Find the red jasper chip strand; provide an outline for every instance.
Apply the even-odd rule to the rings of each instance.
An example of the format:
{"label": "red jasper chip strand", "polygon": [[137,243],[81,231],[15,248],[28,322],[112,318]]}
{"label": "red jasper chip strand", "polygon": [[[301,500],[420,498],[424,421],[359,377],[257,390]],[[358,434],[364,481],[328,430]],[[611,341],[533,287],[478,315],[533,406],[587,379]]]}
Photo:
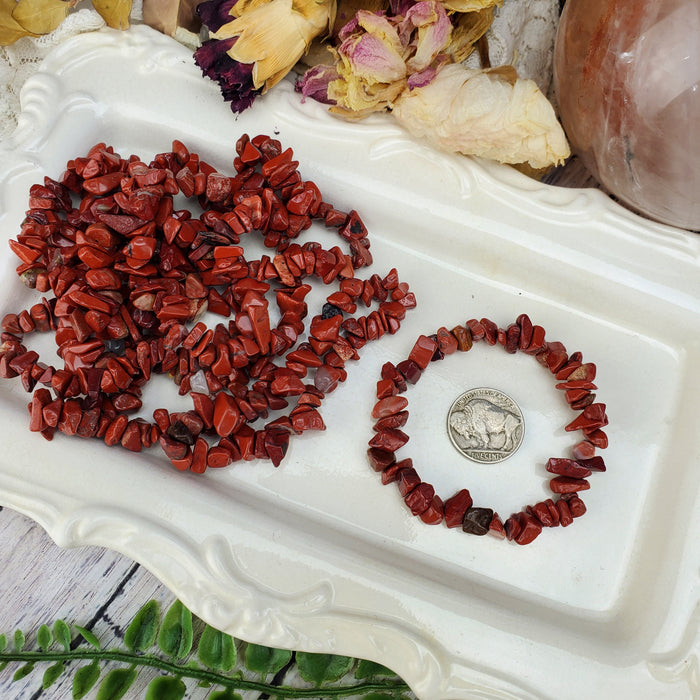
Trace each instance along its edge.
{"label": "red jasper chip strand", "polygon": [[[432,526],[443,522],[449,528],[460,528],[469,534],[482,535],[488,534],[522,545],[529,544],[541,534],[543,528],[566,527],[587,511],[579,493],[590,488],[589,478],[593,473],[606,471],[605,462],[594,451],[607,446],[607,437],[602,429],[608,422],[604,404],[595,402],[595,364],[584,363],[580,351],[569,355],[561,342],[546,341],[544,329],[534,324],[523,314],[503,330],[488,319],[471,319],[451,330],[441,327],[434,335],[418,337],[406,360],[395,365],[389,362],[384,364],[376,388],[377,401],[371,412],[375,433],[368,443],[367,458],[372,469],[380,474],[383,485],[396,482],[401,496],[411,513]],[[552,476],[548,486],[557,500],[547,499],[512,514],[504,521],[493,509],[475,506],[470,491],[462,489],[444,501],[427,482],[422,481],[410,458],[397,461],[396,452],[408,442],[409,436],[399,428],[406,424],[408,401],[402,394],[420,379],[430,363],[456,352],[465,352],[482,339],[489,345],[500,345],[510,354],[520,351],[533,356],[559,380],[556,388],[564,391],[567,404],[581,413],[565,427],[566,432],[580,430],[585,437],[572,448],[572,458],[550,458],[545,468]]]}
{"label": "red jasper chip strand", "polygon": [[[326,429],[319,410],[325,396],[346,379],[345,362],[359,359],[358,351],[368,342],[397,331],[407,311],[416,306],[415,298],[394,268],[384,277],[357,278],[355,271],[372,263],[368,233],[357,211],[341,212],[325,201],[315,183],[302,179],[291,151],[269,136],[243,136],[237,141],[233,177],[220,173],[178,141],[148,164],[136,156],[124,159],[103,143],[69,162],[60,180],[48,178],[30,189],[29,207],[19,233],[9,246],[21,261],[16,271],[25,284],[46,296],[29,310],[4,316],[0,341],[0,378],[19,377],[32,398],[29,405],[30,429],[51,440],[55,432],[99,439],[136,453],[157,443],[176,469],[199,473],[243,460],[268,459],[277,467],[285,456],[291,435]],[[170,374],[180,394],[192,397],[192,410],[181,412],[155,409],[152,422],[134,416],[141,408],[142,390],[154,374]],[[22,343],[25,333],[53,331],[62,368],[48,365]],[[402,444],[401,419],[393,418],[401,398],[376,408],[389,419],[377,443],[393,450]],[[338,232],[340,244],[327,249],[317,242],[297,242],[315,220]],[[305,299],[314,282],[337,285],[320,312],[305,323],[309,311]],[[269,253],[248,261],[242,242],[257,231]],[[197,219],[174,196],[193,197],[202,213]],[[199,318],[206,310],[223,318],[210,329]],[[416,494],[414,508],[423,507]]]}

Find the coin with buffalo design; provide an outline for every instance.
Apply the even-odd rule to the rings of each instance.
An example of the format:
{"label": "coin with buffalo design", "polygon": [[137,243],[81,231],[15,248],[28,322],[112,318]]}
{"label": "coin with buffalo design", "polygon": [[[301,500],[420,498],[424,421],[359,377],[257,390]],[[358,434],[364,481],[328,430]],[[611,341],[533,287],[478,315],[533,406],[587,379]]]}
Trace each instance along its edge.
{"label": "coin with buffalo design", "polygon": [[448,413],[447,422],[448,433],[454,447],[465,457],[478,463],[494,463],[503,461],[512,455],[521,445],[524,432],[524,419],[520,409],[513,399],[499,390],[488,388],[474,388],[460,395],[453,403]]}

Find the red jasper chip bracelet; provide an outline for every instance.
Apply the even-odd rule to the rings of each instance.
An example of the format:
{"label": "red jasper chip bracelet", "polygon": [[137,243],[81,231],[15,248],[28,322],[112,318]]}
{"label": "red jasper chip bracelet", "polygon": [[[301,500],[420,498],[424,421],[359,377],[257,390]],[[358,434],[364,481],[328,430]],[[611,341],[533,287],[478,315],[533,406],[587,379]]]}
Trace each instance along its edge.
{"label": "red jasper chip bracelet", "polygon": [[[406,312],[417,304],[414,296],[395,271],[359,280],[354,271],[372,264],[367,230],[356,211],[343,213],[324,201],[316,184],[301,177],[291,151],[270,136],[242,137],[237,142],[233,177],[220,173],[178,141],[148,164],[136,156],[124,159],[103,143],[96,145],[85,156],[69,161],[61,180],[46,179],[29,190],[29,207],[19,233],[9,245],[21,262],[16,272],[27,286],[47,295],[29,309],[3,317],[0,351],[0,378],[19,377],[25,390],[32,393],[29,428],[51,441],[55,433],[101,440],[136,453],[157,443],[177,469],[200,473],[241,460],[268,459],[277,467],[285,455],[291,435],[325,428],[319,409],[325,396],[346,379],[345,362],[359,359],[358,351],[368,342],[397,331]],[[192,410],[174,412],[158,407],[152,421],[133,415],[142,408],[142,388],[156,374],[169,374],[181,394],[192,397]],[[38,354],[24,345],[25,334],[53,331],[62,368],[41,362]],[[336,231],[349,251],[296,240],[315,220]],[[306,327],[308,280],[338,287]],[[257,231],[271,254],[247,260],[242,243]],[[193,198],[203,213],[196,219],[188,209],[176,209],[175,195]],[[226,320],[209,329],[199,318],[205,310]],[[268,295],[274,298],[280,320],[272,324]],[[359,307],[376,307],[364,315],[352,316]]]}
{"label": "red jasper chip bracelet", "polygon": [[[504,330],[488,319],[471,319],[464,325],[449,330],[443,326],[432,336],[420,335],[406,359],[395,365],[389,361],[383,365],[376,390],[377,400],[371,414],[376,421],[367,453],[369,465],[381,475],[382,484],[395,483],[407,507],[426,524],[434,525],[443,522],[449,528],[461,527],[464,532],[476,535],[490,534],[523,545],[531,543],[546,527],[567,526],[587,511],[580,494],[591,487],[587,477],[606,470],[603,459],[595,454],[597,448],[607,448],[607,436],[602,429],[608,422],[605,405],[595,401],[595,364],[583,361],[581,352],[568,353],[559,341],[545,341],[545,329],[532,323],[527,315],[523,314]],[[492,508],[474,506],[470,492],[464,488],[443,502],[431,484],[422,481],[410,458],[397,459],[396,454],[410,439],[403,430],[408,418],[408,401],[402,394],[420,379],[429,364],[456,352],[466,352],[479,340],[491,346],[500,345],[510,354],[520,351],[533,356],[558,380],[556,388],[562,391],[569,406],[581,413],[564,428],[567,432],[580,431],[584,437],[572,449],[572,458],[550,458],[546,465],[546,471],[554,475],[549,482],[553,497],[526,507],[503,520]]]}

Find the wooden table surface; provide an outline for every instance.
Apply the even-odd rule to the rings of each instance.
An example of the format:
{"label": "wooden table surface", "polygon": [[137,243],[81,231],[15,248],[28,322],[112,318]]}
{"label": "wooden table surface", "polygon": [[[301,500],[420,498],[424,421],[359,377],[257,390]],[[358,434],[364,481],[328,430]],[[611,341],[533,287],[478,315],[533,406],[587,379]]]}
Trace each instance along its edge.
{"label": "wooden table surface", "polygon": [[[6,507],[0,507],[0,631],[9,637],[19,628],[35,639],[36,631],[42,623],[52,624],[58,618],[80,625],[94,632],[105,646],[119,643],[123,636],[124,628],[141,606],[152,599],[158,600],[165,609],[176,597],[143,566],[113,551],[89,546],[72,549],[58,548],[41,527],[28,518]],[[0,672],[0,700],[32,700],[40,696],[48,700],[61,700],[72,697],[70,686],[72,675],[67,673],[47,691],[41,692],[42,671],[34,672],[21,681],[12,682],[13,668]],[[569,187],[594,187],[595,184],[577,159],[572,159],[567,165],[550,173],[545,180],[550,184]],[[155,675],[140,674],[139,680],[125,697],[130,698],[142,697],[147,681]],[[210,691],[189,686],[188,699],[205,698]],[[266,697],[256,692],[243,694],[244,700],[251,700]]]}

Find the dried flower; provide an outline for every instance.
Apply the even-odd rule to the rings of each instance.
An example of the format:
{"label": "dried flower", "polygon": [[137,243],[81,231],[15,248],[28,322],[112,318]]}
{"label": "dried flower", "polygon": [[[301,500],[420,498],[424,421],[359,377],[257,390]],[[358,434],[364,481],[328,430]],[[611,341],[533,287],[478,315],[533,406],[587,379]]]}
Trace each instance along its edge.
{"label": "dried flower", "polygon": [[204,25],[208,27],[210,31],[215,32],[225,24],[231,21],[232,11],[235,4],[236,6],[236,0],[210,0],[200,3],[197,7],[197,13],[201,19]]}
{"label": "dried flower", "polygon": [[[453,63],[460,63],[466,60],[492,25],[494,16],[493,6],[479,11],[464,13],[455,13],[450,16],[453,26],[451,40],[445,51]],[[487,67],[482,62],[482,67]]]}
{"label": "dried flower", "polygon": [[197,13],[198,0],[142,0],[142,13],[144,23],[163,33],[174,37],[183,36],[182,29],[197,35],[201,28],[201,19]]}
{"label": "dried flower", "polygon": [[434,80],[425,86],[406,91],[398,98],[393,106],[392,114],[411,134],[445,150],[492,159],[511,164],[528,163],[533,169],[541,169],[563,162],[570,154],[568,143],[551,105],[532,80],[519,79],[512,68],[488,70],[468,69],[459,64],[450,64],[439,70]]}
{"label": "dried flower", "polygon": [[279,82],[306,52],[314,38],[328,31],[335,18],[336,0],[210,0],[199,5],[198,12],[203,22],[213,34],[195,53],[195,61],[206,75],[219,83],[225,100],[230,101],[233,112],[239,112],[250,106],[257,96]]}
{"label": "dried flower", "polygon": [[330,66],[318,66],[307,72],[296,87],[302,94],[332,105],[331,111],[352,118],[360,118],[372,112],[387,109],[407,86],[424,84],[434,76],[435,71],[445,60],[441,53],[450,42],[452,25],[442,4],[436,0],[423,0],[407,7],[404,14],[392,15],[361,10],[339,31],[337,48],[330,48],[336,63]]}
{"label": "dried flower", "polygon": [[297,82],[296,89],[301,92],[306,97],[310,97],[315,100],[322,103],[331,105],[335,104],[334,100],[328,96],[328,88],[330,83],[340,78],[335,66],[321,65],[317,65],[306,71],[301,81]]}
{"label": "dried flower", "polygon": [[447,9],[455,12],[464,13],[476,12],[502,5],[502,0],[441,0]]}
{"label": "dried flower", "polygon": [[252,76],[253,66],[239,63],[228,56],[227,51],[235,40],[231,39],[226,41],[209,40],[204,42],[194,53],[195,61],[205,76],[219,83],[221,92],[225,101],[230,102],[232,111],[240,112],[250,107],[261,91],[254,88]]}

